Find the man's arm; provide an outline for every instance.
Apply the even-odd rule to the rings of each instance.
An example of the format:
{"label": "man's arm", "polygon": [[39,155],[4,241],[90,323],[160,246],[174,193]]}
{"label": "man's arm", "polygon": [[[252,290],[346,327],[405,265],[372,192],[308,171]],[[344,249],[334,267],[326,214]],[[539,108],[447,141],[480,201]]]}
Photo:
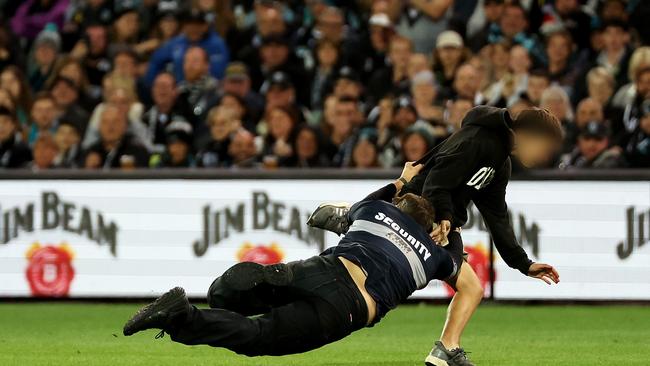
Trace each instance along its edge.
{"label": "man's arm", "polygon": [[424,166],[415,162],[407,162],[399,178],[392,183],[385,186],[365,197],[362,201],[369,201],[382,200],[388,202],[392,202],[392,200],[398,192],[400,192],[404,185],[411,181],[422,169]]}

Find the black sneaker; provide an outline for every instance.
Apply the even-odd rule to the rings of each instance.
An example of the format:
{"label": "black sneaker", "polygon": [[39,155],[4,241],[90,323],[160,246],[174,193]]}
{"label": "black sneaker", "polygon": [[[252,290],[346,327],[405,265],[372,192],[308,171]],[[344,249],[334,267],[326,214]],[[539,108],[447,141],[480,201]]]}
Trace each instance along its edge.
{"label": "black sneaker", "polygon": [[343,202],[339,203],[324,203],[318,206],[316,210],[310,215],[307,222],[308,226],[322,229],[333,232],[339,235],[345,234],[349,228],[349,223],[347,215],[350,208],[350,204]]}
{"label": "black sneaker", "polygon": [[234,290],[241,291],[246,291],[251,289],[260,284],[269,284],[275,286],[286,286],[290,284],[293,278],[292,270],[285,264],[281,263],[270,265],[263,265],[252,262],[242,262],[233,266],[221,275],[225,285]]}
{"label": "black sneaker", "polygon": [[436,341],[435,346],[425,360],[425,364],[428,366],[475,366],[467,357],[466,353],[463,348],[456,348],[448,351],[440,341]]}
{"label": "black sneaker", "polygon": [[183,288],[179,287],[175,287],[164,294],[152,303],[142,308],[124,324],[123,333],[126,337],[141,331],[149,329],[167,329],[172,326],[174,321],[188,314],[190,310],[190,305]]}

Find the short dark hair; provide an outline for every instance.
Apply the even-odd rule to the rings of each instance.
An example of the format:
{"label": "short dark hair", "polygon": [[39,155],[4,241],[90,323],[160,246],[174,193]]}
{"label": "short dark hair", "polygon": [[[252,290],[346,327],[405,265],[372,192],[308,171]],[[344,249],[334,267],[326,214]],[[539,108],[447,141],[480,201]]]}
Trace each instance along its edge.
{"label": "short dark hair", "polygon": [[411,217],[422,227],[428,232],[432,230],[435,219],[435,210],[428,200],[412,193],[407,193],[407,194],[394,198],[393,203],[398,209]]}
{"label": "short dark hair", "polygon": [[545,109],[536,108],[522,111],[516,117],[513,121],[512,128],[515,131],[525,131],[536,134],[547,136],[560,143],[564,138],[564,131],[561,122],[553,115]]}

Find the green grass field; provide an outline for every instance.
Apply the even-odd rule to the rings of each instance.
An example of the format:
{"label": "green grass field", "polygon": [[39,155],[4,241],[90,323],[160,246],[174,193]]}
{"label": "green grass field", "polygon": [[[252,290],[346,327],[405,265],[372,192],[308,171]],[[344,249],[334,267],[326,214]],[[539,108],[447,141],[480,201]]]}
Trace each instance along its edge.
{"label": "green grass field", "polygon": [[[362,330],[342,341],[306,354],[274,358],[246,358],[221,349],[216,349],[205,346],[188,347],[171,342],[168,337],[154,341],[155,332],[151,331],[128,338],[121,335],[122,323],[140,306],[135,304],[108,304],[16,303],[0,305],[0,365],[82,365],[86,366],[103,365],[119,366],[132,365],[333,365],[379,365],[392,366],[423,365],[422,361],[440,330],[444,319],[445,307],[408,305],[391,313],[375,328]],[[472,358],[479,366],[504,365],[650,365],[650,307],[636,306],[508,306],[488,304],[481,306],[466,332],[464,343]]]}

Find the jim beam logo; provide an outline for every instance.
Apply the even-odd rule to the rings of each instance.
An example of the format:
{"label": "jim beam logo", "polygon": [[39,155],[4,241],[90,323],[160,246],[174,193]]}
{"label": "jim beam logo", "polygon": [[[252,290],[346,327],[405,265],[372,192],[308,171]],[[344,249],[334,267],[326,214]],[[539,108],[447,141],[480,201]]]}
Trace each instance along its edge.
{"label": "jim beam logo", "polygon": [[625,259],[631,256],[635,250],[645,245],[650,239],[645,235],[650,235],[650,210],[636,213],[635,207],[629,207],[626,211],[626,239],[618,243],[616,250],[618,257],[621,259]]}
{"label": "jim beam logo", "polygon": [[[116,256],[118,227],[114,222],[106,220],[103,214],[86,206],[81,206],[71,202],[63,200],[54,192],[42,192],[40,203],[40,211],[36,209],[37,202],[28,202],[24,207],[15,207],[4,210],[0,206],[0,244],[6,244],[25,233],[41,232],[59,229],[82,236],[99,245],[107,245],[112,256]],[[40,215],[35,214],[40,212]]]}
{"label": "jim beam logo", "polygon": [[309,246],[316,246],[321,252],[325,248],[325,236],[323,230],[311,228],[305,224],[311,212],[303,211],[298,207],[288,205],[284,202],[271,200],[268,194],[264,192],[253,192],[250,202],[240,202],[232,206],[215,209],[208,205],[204,206],[202,211],[203,223],[203,237],[193,242],[193,250],[196,256],[201,257],[206,253],[210,245],[217,245],[231,235],[248,231],[258,231],[271,230],[289,235]]}

